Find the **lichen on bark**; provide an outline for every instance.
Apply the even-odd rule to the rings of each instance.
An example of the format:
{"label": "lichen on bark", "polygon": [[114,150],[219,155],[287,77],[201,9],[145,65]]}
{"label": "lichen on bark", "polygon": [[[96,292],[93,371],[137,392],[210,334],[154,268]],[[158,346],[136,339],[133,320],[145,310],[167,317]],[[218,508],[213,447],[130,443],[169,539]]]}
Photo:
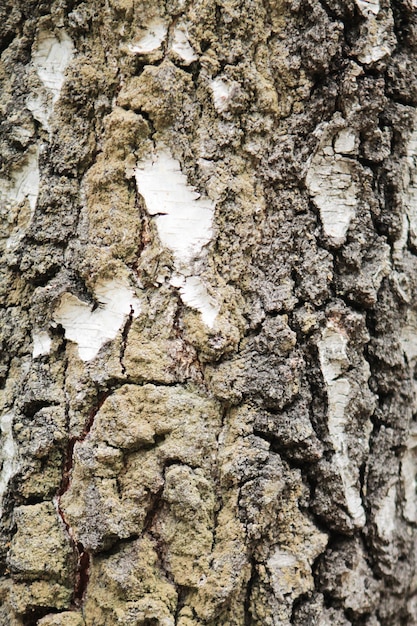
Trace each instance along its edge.
{"label": "lichen on bark", "polygon": [[415,1],[355,0],[152,0],[5,0],[0,8],[0,499],[0,626],[257,626],[314,625],[396,626],[417,624],[415,379],[417,318],[416,201],[417,19]]}

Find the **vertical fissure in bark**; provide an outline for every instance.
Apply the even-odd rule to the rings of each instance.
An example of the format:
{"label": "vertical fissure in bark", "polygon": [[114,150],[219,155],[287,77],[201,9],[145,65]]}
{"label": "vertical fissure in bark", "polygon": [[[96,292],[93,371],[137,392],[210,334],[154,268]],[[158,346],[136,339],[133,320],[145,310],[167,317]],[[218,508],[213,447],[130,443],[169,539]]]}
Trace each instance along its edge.
{"label": "vertical fissure in bark", "polygon": [[[77,443],[82,443],[88,435],[94,423],[94,418],[107,398],[111,393],[110,389],[109,391],[98,392],[98,399],[96,405],[90,411],[82,432],[79,436],[73,437],[68,441],[62,473],[61,483],[56,496],[56,505],[57,511],[64,525],[65,529],[73,550],[76,563],[74,578],[73,601],[76,607],[81,606],[86,592],[90,575],[89,571],[91,558],[89,551],[85,549],[81,542],[77,541],[73,530],[61,506],[61,499],[68,490],[70,486],[72,473],[74,462],[74,448]],[[66,421],[69,423],[68,416]]]}
{"label": "vertical fissure in bark", "polygon": [[[1,518],[0,624],[103,626],[114,623],[173,626],[302,626],[306,624],[380,626],[417,623],[415,564],[417,433],[414,420],[417,319],[416,209],[417,188],[415,11],[411,4],[376,0],[237,1],[193,0],[189,2],[114,0],[64,4],[6,0],[0,11],[0,140],[2,159],[0,166],[0,494],[6,497]],[[61,324],[66,340],[59,340],[56,325]]]}

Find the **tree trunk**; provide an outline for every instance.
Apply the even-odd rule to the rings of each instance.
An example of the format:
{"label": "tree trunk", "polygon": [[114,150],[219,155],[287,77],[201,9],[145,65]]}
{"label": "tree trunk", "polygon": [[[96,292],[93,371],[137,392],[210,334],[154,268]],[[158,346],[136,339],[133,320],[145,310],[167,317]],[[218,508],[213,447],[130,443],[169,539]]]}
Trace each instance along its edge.
{"label": "tree trunk", "polygon": [[0,10],[0,146],[1,271],[0,458],[1,536],[0,625],[7,626],[311,626],[396,626],[417,624],[416,367],[417,357],[417,0],[52,0],[3,0]]}

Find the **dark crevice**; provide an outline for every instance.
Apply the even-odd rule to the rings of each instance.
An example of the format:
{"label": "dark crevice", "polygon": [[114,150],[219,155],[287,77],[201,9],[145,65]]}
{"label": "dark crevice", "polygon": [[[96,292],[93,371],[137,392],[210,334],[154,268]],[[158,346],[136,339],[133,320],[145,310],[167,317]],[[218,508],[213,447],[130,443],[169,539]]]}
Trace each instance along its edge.
{"label": "dark crevice", "polygon": [[8,48],[13,41],[16,36],[17,31],[17,27],[14,32],[11,32],[5,35],[3,35],[0,45],[0,57],[4,51]]}
{"label": "dark crevice", "polygon": [[49,614],[54,614],[58,613],[57,609],[53,607],[43,607],[29,610],[23,617],[23,626],[37,626],[39,620]]}
{"label": "dark crevice", "polygon": [[[310,394],[309,413],[313,428],[322,443],[327,438],[328,403],[316,348],[310,346],[316,339],[310,335],[306,337],[298,330],[297,348],[306,358],[307,380],[302,383]],[[115,378],[107,381],[108,390],[99,393],[96,406],[91,410],[81,435],[71,438],[68,443],[58,495],[58,511],[73,542],[73,534],[59,505],[60,499],[70,487],[75,444],[84,442],[93,425],[96,414],[108,396],[127,382],[140,385],[149,384],[164,387],[184,387],[177,382],[167,384],[156,381],[136,379],[132,376],[122,380]],[[283,442],[274,434],[255,427],[253,434],[268,442],[271,451],[283,457],[291,468],[299,469],[313,497],[317,486],[322,479],[315,463],[307,457],[307,450],[302,449],[303,443],[294,444]],[[90,554],[81,543],[73,544],[78,561],[74,591],[74,604],[78,606],[82,604],[89,578]],[[153,527],[163,505],[163,486],[158,492],[151,494],[151,504],[145,518],[143,532],[149,534],[156,543],[161,564],[164,565],[164,547]],[[337,57],[332,62],[330,72],[311,74],[315,82],[310,95],[317,94],[333,80],[341,83],[341,77],[350,59]],[[330,286],[330,294],[322,305],[311,302],[312,310],[324,312],[327,305],[337,299],[342,300],[351,310],[362,313],[367,312],[367,308],[356,302],[351,302],[346,294],[339,294],[334,280]],[[250,578],[247,584],[246,595],[244,602],[244,626],[250,626],[255,620],[251,613],[251,596],[258,577],[255,559],[252,557]],[[129,332],[134,319],[132,308],[121,333],[120,364],[123,376],[127,375],[124,360]],[[219,467],[215,464],[212,468],[213,481],[218,499],[213,529],[218,527],[218,514],[222,505],[222,492]],[[352,35],[352,40],[356,37],[358,24],[363,19],[357,11],[355,15],[345,16],[345,35]],[[45,613],[54,613],[54,609],[47,608],[26,615],[24,626],[34,626]],[[190,589],[177,584],[178,602],[175,618],[176,623]],[[372,444],[384,422],[380,416],[375,415],[370,418],[373,424],[370,456],[375,453]],[[319,246],[330,252],[333,258],[338,258],[338,252],[316,230],[315,239]],[[338,21],[342,19],[327,0],[318,1],[332,21]],[[317,528],[329,533],[329,524],[315,515],[310,505],[308,513]],[[347,537],[330,529],[329,549],[335,548]],[[366,351],[366,357],[374,374],[386,366]],[[55,266],[51,271],[33,282],[34,286],[44,286],[57,274]],[[358,158],[358,163],[371,169],[375,177],[382,169],[370,159]],[[227,422],[230,406],[224,406],[221,425],[217,434],[217,447],[221,447],[220,436]],[[25,408],[26,415],[32,415],[45,406],[52,406],[35,400]],[[137,539],[140,535],[134,535],[120,541],[109,550],[102,550],[106,557],[118,550],[123,543]],[[174,326],[178,338],[184,334],[181,325],[182,306],[180,302]],[[160,434],[151,445],[139,448],[142,453],[164,444],[165,436]],[[359,469],[362,497],[364,497],[367,464],[363,463]],[[197,82],[199,66],[196,62],[184,70]],[[363,66],[366,77],[380,77],[382,73],[379,69]],[[151,115],[141,110],[140,114],[149,122],[152,140],[156,132]],[[375,387],[379,408],[383,409],[384,396],[376,380]],[[302,268],[291,274],[296,286],[302,282]],[[279,409],[271,408],[270,413],[278,418],[294,401]],[[246,338],[258,335],[262,330],[262,324],[257,324],[255,328],[245,334]],[[307,594],[299,597],[294,603],[293,612],[304,602],[309,601]],[[164,470],[177,463],[183,465],[181,458],[171,458],[165,463]],[[221,357],[216,366],[232,360],[234,355],[227,354]],[[204,367],[197,355],[196,366],[200,371],[204,385]],[[313,565],[317,589],[320,585],[317,572],[319,556]],[[364,621],[347,612],[348,620],[358,625]],[[327,606],[341,606],[329,595],[325,598]],[[373,324],[369,318],[368,329],[372,337],[378,336]],[[317,217],[317,225],[320,229],[319,211],[311,202],[310,207]],[[200,46],[203,52],[211,46],[211,42],[205,39]],[[218,24],[223,21],[221,8],[216,6]],[[333,454],[331,450],[325,450],[324,459],[330,462]],[[355,241],[356,231],[348,234],[348,244]],[[158,619],[145,619],[144,626],[158,623]],[[137,61],[137,71],[141,72],[147,63]],[[307,4],[301,19],[306,19],[311,6]],[[387,205],[383,210],[390,211],[392,197],[387,197]],[[375,230],[382,234],[382,227],[374,220]],[[284,314],[281,310],[266,315],[270,317]],[[143,237],[142,247],[138,252],[138,258],[147,243]],[[340,274],[341,264],[334,271],[334,275]],[[294,459],[294,450],[299,452],[300,458]],[[240,284],[234,284],[230,281],[229,286],[238,288]],[[309,299],[301,297],[300,306]],[[162,61],[153,62],[154,67],[160,65]],[[215,545],[215,529],[213,535],[213,549]],[[321,331],[317,327],[313,332],[317,334]],[[67,406],[67,425],[69,429],[68,410]],[[242,343],[236,352],[240,354]],[[354,531],[356,537],[362,531]],[[246,316],[249,323],[251,314]],[[307,113],[303,122],[307,123]],[[2,45],[8,45],[7,39]],[[293,186],[298,186],[298,180]]]}
{"label": "dark crevice", "polygon": [[244,604],[244,626],[252,626],[253,622],[251,608],[250,610],[252,592],[254,587],[255,582],[258,576],[256,568],[256,563],[254,558],[251,558],[251,574],[249,580],[247,584],[245,597]]}
{"label": "dark crevice", "polygon": [[75,583],[74,594],[74,604],[79,607],[82,604],[89,580],[90,574],[90,562],[91,558],[90,554],[81,543],[77,543],[78,559],[78,566]]}
{"label": "dark crevice", "polygon": [[47,408],[53,406],[59,406],[58,404],[45,400],[40,400],[34,399],[29,401],[25,402],[22,408],[22,413],[28,418],[32,417],[43,408]]}
{"label": "dark crevice", "polygon": [[341,21],[341,17],[336,14],[335,11],[333,11],[329,5],[326,1],[327,0],[319,0],[319,2],[322,7],[327,14],[333,21],[337,22]]}
{"label": "dark crevice", "polygon": [[107,390],[98,394],[98,400],[96,406],[90,410],[88,417],[81,435],[69,439],[62,475],[61,484],[57,494],[59,499],[68,489],[71,477],[71,473],[73,466],[73,452],[76,443],[82,443],[89,433],[94,422],[95,417],[106,399],[111,395],[111,391]]}
{"label": "dark crevice", "polygon": [[131,304],[130,307],[130,312],[128,317],[125,323],[122,333],[122,338],[120,350],[120,357],[119,357],[122,373],[124,376],[126,373],[126,369],[123,362],[124,356],[126,350],[128,335],[133,322],[134,316],[134,310]]}
{"label": "dark crevice", "polygon": [[177,605],[176,610],[174,616],[174,622],[175,626],[177,625],[180,617],[180,613],[183,607],[186,606],[187,599],[190,593],[192,593],[195,589],[188,587],[182,585],[176,584],[177,596]]}
{"label": "dark crevice", "polygon": [[254,428],[253,434],[267,442],[268,442],[271,452],[277,454],[282,458],[293,468],[307,471],[314,465],[314,461],[309,454],[308,443],[306,442],[303,446],[302,442],[298,443],[284,443],[280,441],[278,436],[271,432],[267,432]]}
{"label": "dark crevice", "polygon": [[162,496],[164,489],[164,484],[153,496],[151,505],[146,515],[143,525],[143,534],[148,533],[153,537],[152,530],[152,526],[153,526],[160,508],[162,501]]}
{"label": "dark crevice", "polygon": [[81,543],[76,543],[72,529],[60,505],[61,498],[70,486],[71,477],[74,459],[74,448],[77,443],[83,442],[89,433],[94,422],[95,417],[106,399],[112,392],[107,390],[99,393],[95,407],[90,412],[81,435],[70,438],[67,447],[60,486],[58,490],[56,500],[58,513],[66,529],[68,537],[72,545],[76,561],[77,561],[74,585],[73,600],[75,605],[79,606],[82,602],[87,586],[89,578],[89,572],[90,556]]}

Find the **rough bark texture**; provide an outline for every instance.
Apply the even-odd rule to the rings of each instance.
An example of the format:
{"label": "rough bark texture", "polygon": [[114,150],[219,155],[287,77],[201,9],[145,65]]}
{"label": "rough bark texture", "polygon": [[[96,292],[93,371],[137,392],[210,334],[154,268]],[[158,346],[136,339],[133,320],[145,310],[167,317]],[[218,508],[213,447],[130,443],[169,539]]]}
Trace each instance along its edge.
{"label": "rough bark texture", "polygon": [[0,82],[1,338],[0,391],[1,465],[0,622],[1,626],[284,626],[417,625],[416,533],[417,517],[415,480],[417,449],[415,364],[417,360],[417,0],[189,0],[2,0],[0,11]]}

